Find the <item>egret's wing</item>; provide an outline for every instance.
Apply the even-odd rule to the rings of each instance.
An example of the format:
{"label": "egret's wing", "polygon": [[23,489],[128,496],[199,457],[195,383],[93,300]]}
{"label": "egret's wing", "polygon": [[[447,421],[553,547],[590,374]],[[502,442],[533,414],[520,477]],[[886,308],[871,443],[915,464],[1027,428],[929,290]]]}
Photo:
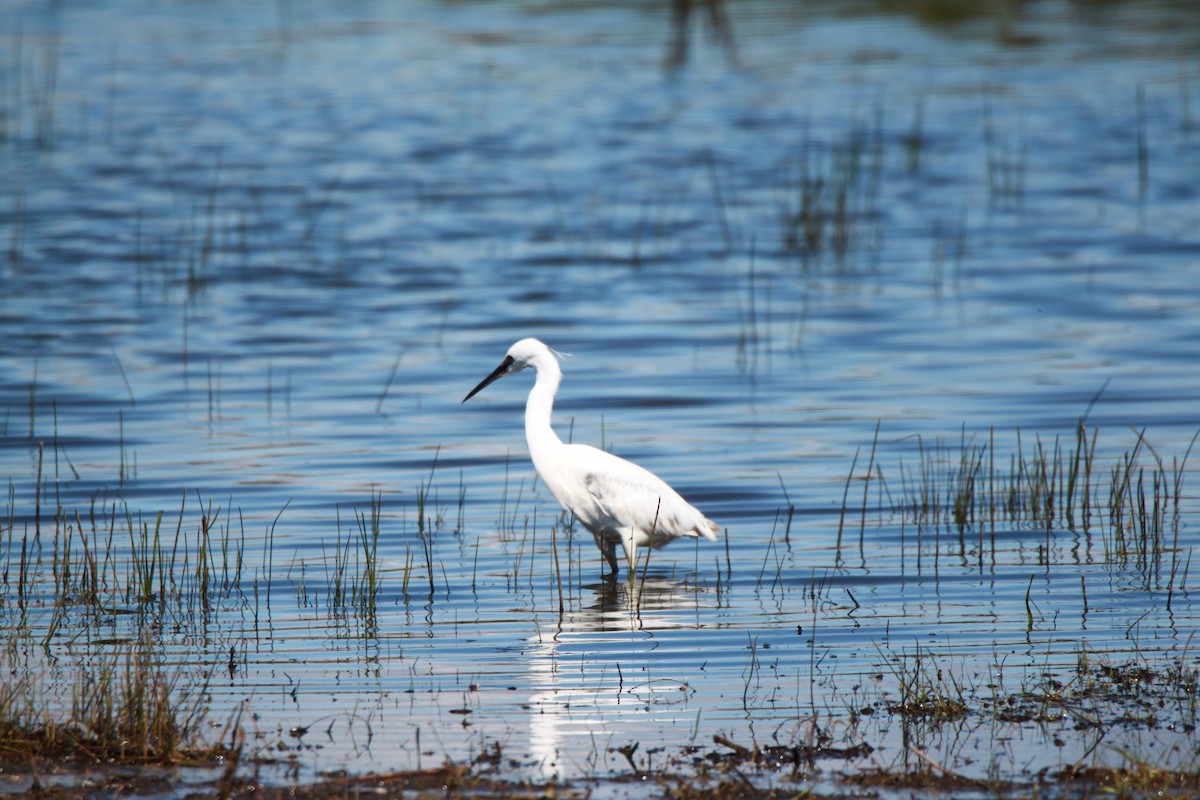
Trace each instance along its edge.
{"label": "egret's wing", "polygon": [[592,471],[585,476],[585,485],[597,511],[611,522],[612,527],[630,527],[648,531],[655,525],[661,513],[662,496],[660,492],[656,492],[644,482],[631,480],[628,476],[609,472]]}
{"label": "egret's wing", "polygon": [[652,530],[658,536],[677,537],[682,536],[714,538],[711,524],[666,483],[652,473],[639,466],[602,451],[589,448],[590,464],[584,476],[584,483],[596,511],[605,518],[606,526],[617,528],[632,528],[649,534]]}

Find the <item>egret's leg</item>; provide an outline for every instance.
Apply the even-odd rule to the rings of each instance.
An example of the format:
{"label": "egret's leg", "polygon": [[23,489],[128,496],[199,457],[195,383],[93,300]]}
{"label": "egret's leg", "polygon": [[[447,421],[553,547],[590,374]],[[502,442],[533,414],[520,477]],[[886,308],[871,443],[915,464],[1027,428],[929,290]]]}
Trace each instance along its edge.
{"label": "egret's leg", "polygon": [[594,542],[609,564],[610,570],[609,576],[615,576],[618,571],[618,566],[616,558],[616,542],[606,539],[598,533],[592,532]]}
{"label": "egret's leg", "polygon": [[616,543],[611,541],[603,541],[600,537],[596,537],[598,545],[609,565],[610,569],[609,576],[615,576],[618,571],[618,564],[616,556]]}
{"label": "egret's leg", "polygon": [[589,531],[592,535],[596,546],[603,554],[606,548],[606,544],[603,538],[598,534],[594,532]]}
{"label": "egret's leg", "polygon": [[625,529],[621,531],[621,543],[625,553],[631,577],[636,570],[636,554],[637,546],[633,530],[631,529]]}

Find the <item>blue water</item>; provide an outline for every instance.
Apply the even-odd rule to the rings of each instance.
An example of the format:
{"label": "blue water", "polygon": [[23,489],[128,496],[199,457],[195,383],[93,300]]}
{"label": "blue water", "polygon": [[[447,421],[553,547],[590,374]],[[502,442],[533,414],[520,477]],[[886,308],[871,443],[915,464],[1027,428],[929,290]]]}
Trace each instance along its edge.
{"label": "blue water", "polygon": [[[628,769],[618,749],[637,743],[639,766],[684,763],[717,733],[742,744],[803,742],[828,724],[837,742],[877,748],[867,761],[832,765],[845,771],[912,760],[904,718],[886,711],[918,654],[974,693],[1017,692],[1047,672],[1069,681],[1084,651],[1112,663],[1195,668],[1195,460],[1183,460],[1200,423],[1200,388],[1191,369],[1200,335],[1200,90],[1193,15],[1168,3],[1081,5],[1050,2],[950,21],[862,4],[731,3],[720,27],[699,11],[680,28],[658,5],[410,2],[399,4],[8,5],[0,128],[0,461],[10,489],[0,530],[2,612],[39,642],[52,624],[48,605],[20,612],[13,578],[23,544],[38,546],[39,597],[51,597],[55,529],[113,537],[108,584],[123,584],[131,538],[148,526],[193,553],[205,512],[227,551],[243,550],[241,573],[224,563],[213,609],[162,639],[180,665],[212,673],[208,713],[218,725],[245,707],[253,744],[291,747],[302,772],[388,770],[471,758],[498,745],[523,774],[575,776]],[[601,559],[586,532],[572,531],[528,463],[521,426],[524,375],[459,402],[521,337],[537,336],[568,355],[555,419],[564,438],[601,445],[658,473],[726,529],[729,539],[655,552],[640,596],[601,579]],[[1042,445],[1072,447],[1083,414],[1097,435],[1096,507],[1104,507],[1111,467],[1136,448],[1140,467],[1181,477],[1180,524],[1151,559],[1114,553],[1111,521],[1096,516],[1089,532],[1003,519],[957,531],[901,509],[925,452],[938,452],[943,485],[965,442],[988,447],[998,473]],[[979,705],[967,720],[923,731],[917,746],[956,772],[1023,775],[1076,762],[1094,743],[1063,720],[1031,729],[993,722]],[[359,571],[359,514],[368,527],[373,496],[380,499],[380,590],[373,614],[337,603],[334,577]],[[1127,725],[1104,740],[1132,751],[1192,758],[1185,697],[1164,725]],[[77,617],[56,628],[49,649],[63,666],[114,646]],[[127,637],[133,600],[94,625]],[[194,606],[197,585],[181,578],[176,591]]]}

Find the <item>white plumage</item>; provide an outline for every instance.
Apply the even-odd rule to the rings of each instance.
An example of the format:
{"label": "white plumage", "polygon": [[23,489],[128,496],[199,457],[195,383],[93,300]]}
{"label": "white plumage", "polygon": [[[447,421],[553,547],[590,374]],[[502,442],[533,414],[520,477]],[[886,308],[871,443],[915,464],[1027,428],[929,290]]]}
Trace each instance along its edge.
{"label": "white plumage", "polygon": [[538,339],[527,338],[512,345],[501,365],[464,397],[463,403],[495,380],[527,368],[535,371],[536,382],[528,397],[525,415],[525,429],[529,451],[538,475],[563,507],[590,531],[615,576],[618,569],[615,546],[622,545],[631,572],[636,568],[638,547],[661,547],[678,538],[703,538],[716,542],[719,527],[686,501],[659,477],[637,465],[592,446],[563,443],[552,429],[551,420],[554,398],[563,376],[554,352]]}

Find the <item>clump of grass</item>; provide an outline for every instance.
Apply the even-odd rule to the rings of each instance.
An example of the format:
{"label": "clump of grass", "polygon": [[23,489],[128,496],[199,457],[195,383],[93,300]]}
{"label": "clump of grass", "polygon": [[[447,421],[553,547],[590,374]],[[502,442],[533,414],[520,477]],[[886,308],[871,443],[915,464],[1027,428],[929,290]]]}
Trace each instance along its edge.
{"label": "clump of grass", "polygon": [[1119,767],[1091,766],[1066,769],[1057,777],[1064,783],[1076,783],[1093,789],[1103,796],[1120,798],[1129,797],[1167,797],[1182,798],[1195,797],[1200,791],[1200,774],[1193,769],[1166,769],[1126,751],[1121,751],[1125,764]]}
{"label": "clump of grass", "polygon": [[[17,677],[0,687],[0,749],[5,760],[26,766],[34,756],[72,761],[169,764],[195,760],[210,761],[224,752],[222,746],[206,740],[203,734],[208,731],[206,705],[208,675],[170,666],[148,629],[126,643],[123,649],[77,659],[70,670],[29,669],[30,664],[5,663],[5,672]],[[72,674],[69,705],[60,699],[55,675]],[[5,660],[14,662],[14,650],[10,648]]]}
{"label": "clump of grass", "polygon": [[[79,763],[109,762],[174,764],[195,759],[207,763],[229,752],[207,738],[215,730],[207,718],[211,666],[199,667],[181,662],[163,641],[170,631],[211,630],[213,615],[231,607],[249,608],[251,593],[245,584],[247,539],[241,517],[210,501],[191,504],[183,491],[177,511],[142,512],[99,491],[77,509],[65,508],[56,486],[60,453],[56,427],[54,442],[38,443],[38,469],[32,487],[33,514],[18,509],[18,483],[10,478],[6,514],[0,522],[0,623],[7,632],[0,644],[0,671],[10,679],[0,682],[0,766],[11,763],[25,769],[39,757]],[[269,598],[275,518],[263,540],[265,563],[254,574],[252,594],[257,626],[260,577],[266,579]],[[360,523],[358,542],[373,553],[378,509]],[[378,577],[366,572],[364,599],[378,595]],[[55,479],[43,486],[43,471]]]}
{"label": "clump of grass", "polygon": [[380,521],[382,510],[382,492],[371,498],[369,518],[361,512],[357,512],[357,540],[362,558],[362,568],[355,598],[356,607],[366,616],[374,617],[381,587],[378,566],[378,542],[380,531]]}
{"label": "clump of grass", "polygon": [[[1148,443],[1142,431],[1137,431],[1138,441],[1133,450],[1123,455],[1111,469],[1107,510],[1109,526],[1105,542],[1110,555],[1124,562],[1133,561],[1150,577],[1161,579],[1162,557],[1169,550],[1171,557],[1169,568],[1168,586],[1183,585],[1187,569],[1180,561],[1179,537],[1181,525],[1180,505],[1183,494],[1183,478],[1187,461],[1200,433],[1194,435],[1182,457],[1173,458],[1169,470],[1164,460]],[[1147,468],[1141,458],[1144,451],[1150,454],[1153,464]]]}
{"label": "clump of grass", "polygon": [[0,144],[16,143],[21,144],[31,143],[39,150],[51,150],[58,142],[58,73],[60,57],[59,38],[57,34],[40,34],[33,37],[33,48],[26,46],[22,29],[18,23],[11,36],[5,36],[11,46],[11,53],[6,55],[6,63],[0,73]]}
{"label": "clump of grass", "polygon": [[1082,649],[1077,660],[1076,674],[1072,694],[1075,701],[1086,700],[1095,705],[1106,704],[1120,707],[1119,721],[1128,726],[1142,725],[1149,728],[1157,727],[1159,716],[1170,711],[1179,726],[1191,734],[1197,727],[1197,705],[1200,700],[1200,669],[1185,653],[1163,664],[1153,664],[1142,658],[1136,658],[1120,663]]}
{"label": "clump of grass", "polygon": [[860,124],[852,127],[845,140],[822,148],[806,141],[799,158],[799,173],[781,212],[781,242],[785,251],[798,256],[806,267],[826,253],[831,253],[839,265],[843,263],[853,248],[869,250],[876,244],[875,224],[877,217],[878,192],[883,158],[882,132],[878,123],[873,127]]}
{"label": "clump of grass", "polygon": [[971,713],[966,701],[966,691],[950,671],[943,669],[929,653],[918,648],[911,658],[902,654],[886,661],[896,680],[900,698],[887,704],[888,711],[908,721],[920,721],[938,724],[960,719]]}
{"label": "clump of grass", "polygon": [[[900,464],[900,490],[893,494],[873,456],[865,474],[856,477],[857,453],[844,492],[838,539],[839,551],[846,513],[859,509],[865,517],[870,483],[876,480],[891,512],[918,526],[918,536],[926,530],[955,532],[965,545],[967,533],[977,534],[980,559],[989,545],[983,538],[990,533],[992,549],[997,525],[1013,525],[1046,531],[1069,530],[1090,537],[1098,533],[1108,559],[1137,568],[1146,576],[1147,586],[1165,586],[1171,591],[1184,585],[1190,564],[1189,550],[1180,547],[1185,468],[1200,433],[1193,437],[1183,454],[1168,461],[1151,446],[1140,430],[1133,448],[1110,460],[1107,482],[1097,453],[1099,430],[1087,426],[1085,417],[1078,423],[1069,446],[1056,436],[1051,440],[1035,434],[1031,448],[1018,429],[1015,448],[1007,458],[997,456],[996,430],[989,429],[985,440],[962,433],[957,448],[917,439],[917,464]],[[865,481],[861,510],[850,504],[849,483],[856,478]]]}
{"label": "clump of grass", "polygon": [[983,136],[990,201],[1000,207],[1017,208],[1023,200],[1026,176],[1028,169],[1027,143],[1023,134],[1004,141],[997,131],[993,116],[991,97],[992,89],[984,88],[982,99]]}
{"label": "clump of grass", "polygon": [[875,750],[870,744],[860,741],[850,742],[831,725],[820,725],[816,719],[804,719],[799,727],[803,732],[803,740],[765,744],[754,742],[749,746],[739,744],[728,736],[720,734],[713,735],[713,742],[725,750],[715,750],[706,754],[704,762],[726,769],[748,765],[778,773],[789,769],[797,777],[819,760],[831,760],[856,761],[869,755]]}
{"label": "clump of grass", "polygon": [[369,508],[365,513],[355,509],[355,527],[343,538],[339,511],[337,520],[338,532],[330,555],[322,542],[323,561],[326,571],[326,607],[335,620],[341,620],[353,615],[363,623],[371,636],[377,629],[377,607],[381,586],[378,561],[378,543],[382,510],[382,493],[372,492]]}

